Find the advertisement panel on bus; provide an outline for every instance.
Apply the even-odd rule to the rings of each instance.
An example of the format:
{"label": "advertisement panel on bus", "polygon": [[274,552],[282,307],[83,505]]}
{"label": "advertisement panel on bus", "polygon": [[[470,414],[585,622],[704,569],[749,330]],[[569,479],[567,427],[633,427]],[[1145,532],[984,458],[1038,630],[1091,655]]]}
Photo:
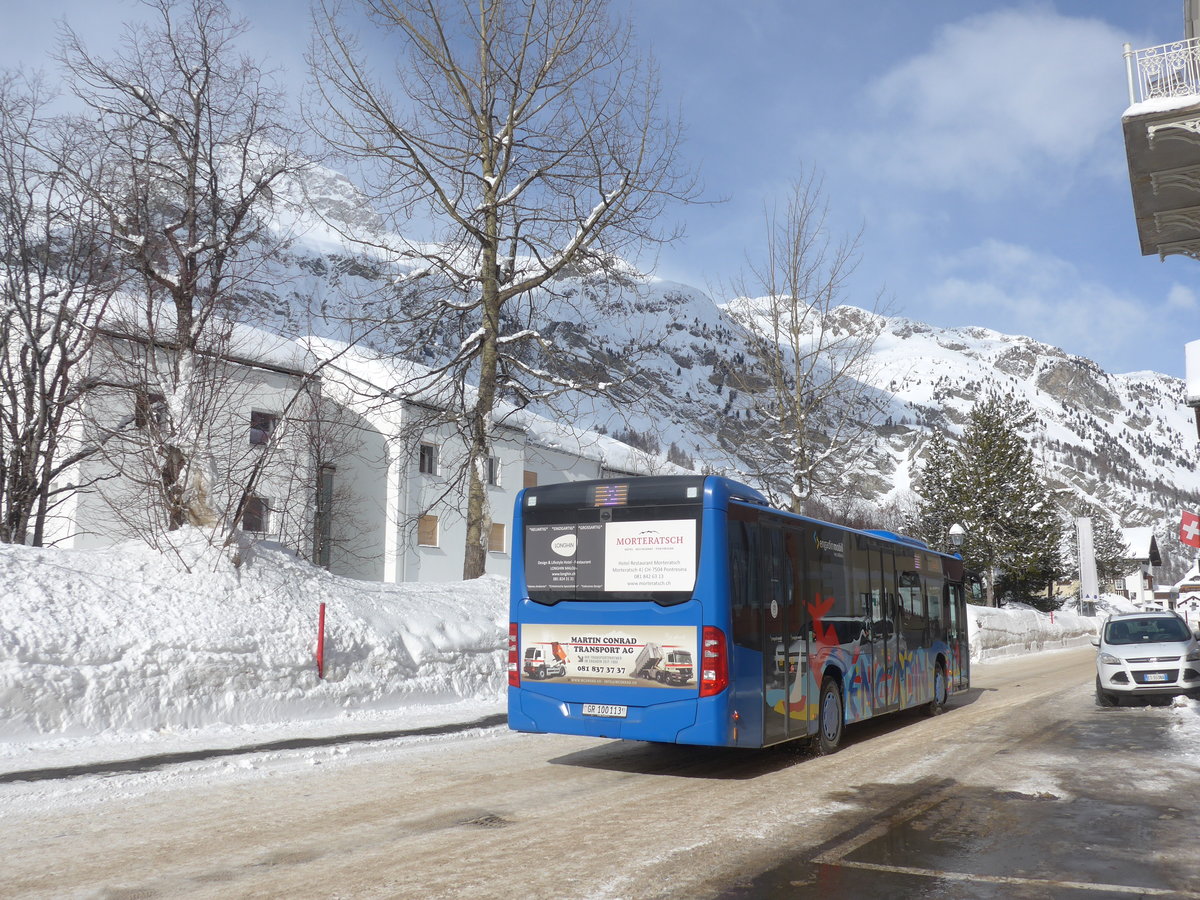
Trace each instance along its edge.
{"label": "advertisement panel on bus", "polygon": [[689,591],[695,584],[697,525],[695,519],[531,525],[524,530],[526,588],[532,592],[562,589],[573,591]]}
{"label": "advertisement panel on bus", "polygon": [[529,623],[521,631],[521,654],[523,674],[536,680],[550,678],[559,683],[639,687],[654,686],[685,688],[696,686],[694,663],[698,637],[695,627],[643,626],[569,625]]}

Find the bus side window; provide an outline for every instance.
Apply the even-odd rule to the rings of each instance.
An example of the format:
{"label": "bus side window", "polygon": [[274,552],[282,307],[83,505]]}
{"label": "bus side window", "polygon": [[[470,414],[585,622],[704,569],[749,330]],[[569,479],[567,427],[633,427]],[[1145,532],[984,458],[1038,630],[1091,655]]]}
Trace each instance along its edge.
{"label": "bus side window", "polygon": [[927,595],[927,606],[929,629],[929,635],[932,641],[942,639],[943,633],[942,592],[946,591],[946,582],[942,580],[939,593],[939,586],[931,583]]}
{"label": "bus side window", "polygon": [[924,601],[922,593],[920,575],[913,571],[901,571],[899,577],[901,628],[907,641],[915,647],[923,643],[925,630]]}
{"label": "bus side window", "polygon": [[731,605],[734,609],[746,606],[748,602],[747,596],[749,569],[749,551],[745,523],[737,521],[730,521],[728,541],[729,565],[729,593]]}
{"label": "bus side window", "polygon": [[770,574],[760,575],[759,547],[761,535],[759,523],[731,520],[729,526],[730,607],[733,631],[732,639],[736,644],[761,650],[761,609],[762,599],[759,594]]}

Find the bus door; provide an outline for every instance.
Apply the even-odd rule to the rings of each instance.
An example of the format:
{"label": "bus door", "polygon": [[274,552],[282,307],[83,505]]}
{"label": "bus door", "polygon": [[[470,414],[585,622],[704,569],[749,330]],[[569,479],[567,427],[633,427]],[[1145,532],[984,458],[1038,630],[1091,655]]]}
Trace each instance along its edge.
{"label": "bus door", "polygon": [[804,609],[797,590],[803,571],[803,533],[797,529],[786,528],[753,510],[732,507],[728,531],[731,621],[733,649],[731,675],[739,721],[737,742],[738,746],[763,746],[807,734],[807,707],[805,671],[807,652],[807,630],[801,626]]}
{"label": "bus door", "polygon": [[[763,659],[764,745],[786,740],[796,731],[790,716],[792,685],[801,665],[804,649],[800,644],[803,636],[792,632],[795,584],[794,569],[787,545],[794,543],[780,526],[764,522],[761,534],[759,568],[761,575],[759,596],[761,624],[760,633],[765,640]],[[799,725],[802,734],[805,727],[802,721]]]}
{"label": "bus door", "polygon": [[872,654],[873,702],[874,712],[878,713],[896,709],[900,703],[899,665],[900,619],[893,552],[885,547],[872,553],[870,627]]}
{"label": "bus door", "polygon": [[964,586],[960,583],[948,582],[947,624],[946,639],[954,659],[953,664],[954,672],[951,678],[951,690],[964,690],[968,688],[970,667],[969,656],[969,641],[966,621],[965,598]]}

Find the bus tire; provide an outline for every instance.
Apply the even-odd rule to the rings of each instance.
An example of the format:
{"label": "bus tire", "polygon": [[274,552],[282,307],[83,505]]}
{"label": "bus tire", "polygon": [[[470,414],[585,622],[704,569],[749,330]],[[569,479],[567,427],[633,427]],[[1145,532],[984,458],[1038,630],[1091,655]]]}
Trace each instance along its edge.
{"label": "bus tire", "polygon": [[943,712],[948,698],[948,683],[945,665],[940,661],[936,664],[933,688],[933,699],[927,704],[926,709],[928,715],[935,716]]}
{"label": "bus tire", "polygon": [[844,727],[844,715],[841,691],[837,680],[831,676],[826,676],[822,683],[818,708],[818,730],[812,741],[813,752],[819,756],[831,754],[837,751],[840,744]]}

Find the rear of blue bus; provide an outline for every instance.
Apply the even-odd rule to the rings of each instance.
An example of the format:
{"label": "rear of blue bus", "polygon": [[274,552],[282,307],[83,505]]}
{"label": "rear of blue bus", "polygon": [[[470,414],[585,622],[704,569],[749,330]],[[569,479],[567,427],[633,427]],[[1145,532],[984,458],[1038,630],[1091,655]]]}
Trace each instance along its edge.
{"label": "rear of blue bus", "polygon": [[512,730],[704,745],[733,745],[736,725],[729,699],[729,611],[723,595],[728,582],[724,509],[728,501],[727,481],[701,477],[650,478],[551,485],[524,489],[517,499],[510,598],[508,721]]}

